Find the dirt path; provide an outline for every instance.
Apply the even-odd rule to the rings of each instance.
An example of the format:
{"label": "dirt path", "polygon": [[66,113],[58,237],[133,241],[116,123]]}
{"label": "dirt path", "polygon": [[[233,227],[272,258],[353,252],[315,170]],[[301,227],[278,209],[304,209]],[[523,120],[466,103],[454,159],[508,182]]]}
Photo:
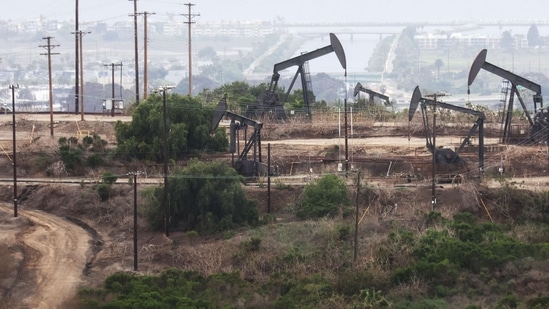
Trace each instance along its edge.
{"label": "dirt path", "polygon": [[[64,301],[74,295],[77,287],[81,280],[82,273],[86,263],[86,256],[91,238],[85,230],[78,226],[53,215],[33,210],[18,210],[19,216],[25,217],[32,223],[17,234],[16,238],[18,243],[25,246],[25,265],[9,297],[3,305],[9,304],[7,308],[59,308]],[[13,205],[0,205],[2,211],[13,211]]]}

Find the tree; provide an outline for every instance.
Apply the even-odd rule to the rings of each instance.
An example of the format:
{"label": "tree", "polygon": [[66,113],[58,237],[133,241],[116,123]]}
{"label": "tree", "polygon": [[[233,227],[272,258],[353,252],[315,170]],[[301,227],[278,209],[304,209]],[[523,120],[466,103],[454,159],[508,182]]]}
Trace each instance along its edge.
{"label": "tree", "polygon": [[514,45],[514,41],[510,31],[505,31],[504,33],[503,31],[501,42],[501,47],[508,50],[512,50]]}
{"label": "tree", "polygon": [[527,34],[528,46],[532,47],[539,46],[540,44],[540,38],[538,29],[536,25],[534,24],[530,26],[530,27]]}
{"label": "tree", "polygon": [[205,59],[209,59],[210,60],[215,61],[218,59],[217,54],[214,48],[210,46],[209,46],[202,48],[198,53],[198,57]]}
{"label": "tree", "polygon": [[[184,154],[199,151],[226,151],[228,144],[228,139],[223,129],[218,129],[215,135],[210,135],[211,123],[213,116],[213,106],[204,107],[199,100],[190,97],[173,94],[168,94],[166,99],[167,109],[166,121],[168,125],[167,132],[168,154],[169,159],[178,159]],[[159,95],[152,95],[136,107],[132,115],[132,121],[126,123],[118,121],[115,127],[117,143],[117,155],[127,159],[142,159],[160,162],[163,158],[163,98]]]}
{"label": "tree", "polygon": [[[169,187],[170,197],[169,204],[171,208],[171,228],[176,228],[186,231],[196,231],[201,234],[209,234],[241,226],[257,224],[258,220],[258,212],[255,202],[247,199],[241,187],[242,177],[231,167],[222,161],[204,162],[193,159],[188,164],[186,168],[177,170],[170,176]],[[150,216],[152,225],[158,228],[162,227],[162,212],[161,205],[157,204]],[[156,201],[161,201],[162,188],[155,191]]]}
{"label": "tree", "polygon": [[335,175],[330,174],[322,177],[314,182],[307,184],[304,190],[303,195],[298,207],[297,214],[299,218],[319,218],[327,216],[333,216],[337,214],[341,206],[346,206],[350,205],[350,201],[346,184],[342,179]]}
{"label": "tree", "polygon": [[437,71],[437,80],[439,79],[440,69],[444,64],[444,62],[440,59],[436,59],[435,63],[434,64],[435,67]]}

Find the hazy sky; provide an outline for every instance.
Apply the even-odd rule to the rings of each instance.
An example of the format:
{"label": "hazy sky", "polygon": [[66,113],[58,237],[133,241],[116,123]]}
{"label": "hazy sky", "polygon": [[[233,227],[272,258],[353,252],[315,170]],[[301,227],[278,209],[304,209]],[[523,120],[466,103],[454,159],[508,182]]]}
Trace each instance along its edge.
{"label": "hazy sky", "polygon": [[[194,21],[246,20],[273,20],[279,17],[291,22],[376,21],[445,21],[458,20],[462,21],[493,20],[549,20],[549,2],[545,0],[388,0],[375,1],[361,0],[212,0],[187,0],[183,1],[167,0],[137,0],[137,12],[153,12],[157,15],[150,16],[150,20],[167,20],[169,13],[184,20],[182,14],[189,13],[185,3],[193,3],[192,12],[200,15]],[[5,4],[0,11],[0,19],[22,21],[37,18],[42,15],[49,19],[69,20],[75,17],[75,5],[77,0],[16,0]],[[106,22],[130,18],[129,14],[133,14],[133,0],[79,0],[79,22],[98,20]]]}

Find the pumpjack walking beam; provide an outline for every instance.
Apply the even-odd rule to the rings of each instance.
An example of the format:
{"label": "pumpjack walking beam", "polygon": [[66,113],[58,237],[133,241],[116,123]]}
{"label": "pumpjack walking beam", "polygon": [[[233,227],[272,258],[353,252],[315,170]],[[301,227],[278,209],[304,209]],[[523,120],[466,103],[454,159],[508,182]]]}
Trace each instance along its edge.
{"label": "pumpjack walking beam", "polygon": [[[414,90],[410,105],[409,114],[409,121],[411,121],[419,104],[421,104],[424,126],[428,127],[426,115],[426,106],[436,106],[438,108],[443,108],[479,117],[473,125],[458,149],[455,153],[456,155],[453,160],[458,158],[459,153],[469,142],[471,137],[478,129],[479,147],[478,155],[479,161],[479,171],[481,175],[484,170],[484,126],[485,114],[482,112],[438,101],[422,97],[421,92],[417,85]],[[432,141],[430,144],[430,137],[428,131],[426,134],[427,146],[432,152],[435,151],[432,146]]]}
{"label": "pumpjack walking beam", "polygon": [[[505,79],[511,83],[511,94],[509,97],[509,102],[507,109],[502,140],[505,142],[508,138],[511,122],[515,94],[517,96],[530,125],[532,129],[540,125],[543,129],[547,129],[545,116],[543,110],[543,100],[541,92],[541,86],[538,84],[492,64],[486,61],[487,50],[483,49],[477,56],[471,66],[468,78],[468,86],[471,86],[481,69],[483,69]],[[518,90],[518,85],[534,92],[533,98],[534,110],[537,119],[533,120],[525,104],[523,99]],[[468,94],[470,94],[470,90],[468,87]],[[544,140],[548,140],[546,136]]]}
{"label": "pumpjack walking beam", "polygon": [[[247,116],[250,116],[256,112],[263,113],[274,108],[278,105],[282,105],[286,100],[289,95],[298,76],[301,76],[301,82],[302,86],[304,103],[307,115],[310,117],[310,103],[311,105],[309,94],[312,89],[308,89],[307,82],[307,78],[305,70],[305,64],[309,61],[333,52],[335,53],[342,67],[346,70],[346,57],[342,46],[335,34],[330,33],[330,45],[318,49],[311,52],[305,53],[287,60],[275,64],[273,68],[273,72],[269,86],[259,103],[262,107],[254,106],[247,112]],[[279,103],[275,93],[280,77],[280,72],[293,66],[297,66],[298,67],[290,85],[287,90],[283,101]],[[285,118],[285,115],[283,111],[275,111],[277,118]]]}
{"label": "pumpjack walking beam", "polygon": [[[263,124],[252,119],[227,111],[226,99],[225,97],[221,99],[216,107],[212,121],[211,129],[212,133],[216,130],[222,118],[226,117],[230,118],[230,152],[233,156],[232,164],[235,169],[240,173],[247,176],[257,176],[259,173],[259,166],[262,162],[261,147],[261,137],[260,135]],[[254,128],[254,132],[246,142],[244,148],[240,153],[236,161],[234,159],[234,155],[237,151],[238,130],[244,130],[247,132],[248,125]],[[253,160],[248,160],[248,154],[253,148]]]}
{"label": "pumpjack walking beam", "polygon": [[390,106],[391,104],[389,97],[385,95],[369,89],[363,87],[361,83],[357,83],[354,89],[354,95],[355,97],[361,92],[367,93],[369,96],[369,101],[373,101],[376,97],[383,101],[384,105],[386,106]]}

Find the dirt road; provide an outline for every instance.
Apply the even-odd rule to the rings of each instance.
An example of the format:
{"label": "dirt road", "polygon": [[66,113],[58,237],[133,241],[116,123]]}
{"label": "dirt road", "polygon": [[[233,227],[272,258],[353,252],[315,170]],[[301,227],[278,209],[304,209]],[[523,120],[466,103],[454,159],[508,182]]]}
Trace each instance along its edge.
{"label": "dirt road", "polygon": [[[3,301],[2,308],[61,308],[61,304],[75,293],[86,264],[86,256],[89,250],[91,237],[84,229],[57,216],[34,210],[18,210],[19,217],[24,217],[32,223],[21,227],[15,238],[16,244],[24,247],[25,261],[23,268],[19,273],[9,297]],[[13,205],[0,204],[0,211],[13,213]],[[3,232],[3,225],[0,225],[0,232]]]}

